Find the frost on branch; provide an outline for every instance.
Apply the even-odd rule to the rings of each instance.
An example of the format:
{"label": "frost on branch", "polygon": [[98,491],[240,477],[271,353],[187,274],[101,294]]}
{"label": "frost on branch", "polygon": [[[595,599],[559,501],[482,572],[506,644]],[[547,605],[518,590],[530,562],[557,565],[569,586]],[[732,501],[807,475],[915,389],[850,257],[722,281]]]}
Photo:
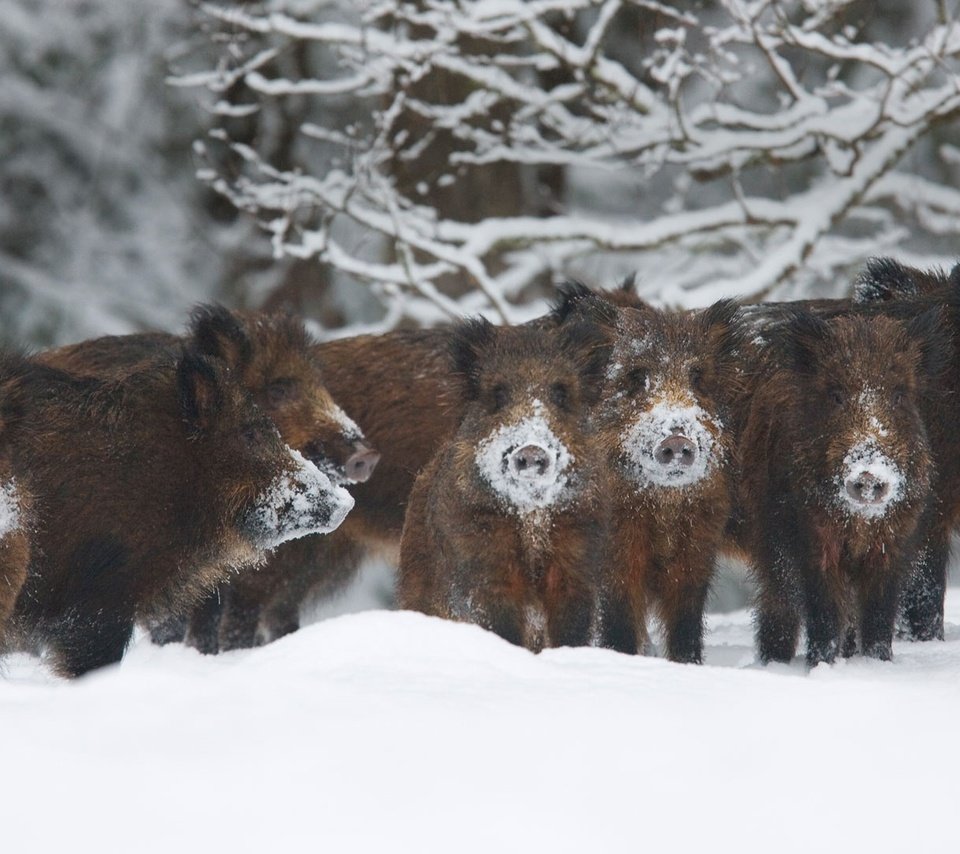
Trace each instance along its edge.
{"label": "frost on branch", "polygon": [[[897,250],[923,262],[944,257],[960,229],[955,120],[960,106],[960,26],[944,3],[730,0],[668,4],[646,0],[372,0],[360,3],[276,0],[260,4],[206,6],[229,47],[218,69],[183,76],[179,84],[208,86],[226,112],[260,111],[293,98],[311,105],[311,117],[293,129],[314,160],[278,164],[252,140],[237,142],[226,125],[202,146],[211,165],[203,175],[240,208],[254,212],[269,231],[277,254],[313,258],[369,284],[387,307],[383,327],[409,316],[425,321],[481,310],[507,321],[524,319],[545,282],[574,272],[604,282],[635,268],[644,295],[692,306],[723,296],[787,296],[802,290],[834,295],[850,287],[852,269],[868,256]],[[313,58],[309,74],[285,76],[279,61],[295,49]],[[356,107],[357,120],[337,123],[345,99]]]}

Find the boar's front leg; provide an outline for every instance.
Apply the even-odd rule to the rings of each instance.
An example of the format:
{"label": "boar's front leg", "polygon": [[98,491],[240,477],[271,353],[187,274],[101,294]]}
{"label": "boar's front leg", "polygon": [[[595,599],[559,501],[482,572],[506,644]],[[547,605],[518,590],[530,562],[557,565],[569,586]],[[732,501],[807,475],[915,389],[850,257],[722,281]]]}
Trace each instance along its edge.
{"label": "boar's front leg", "polygon": [[802,599],[799,571],[793,549],[768,542],[760,557],[760,563],[755,574],[758,582],[758,593],[756,607],[756,640],[759,658],[762,663],[776,662],[789,663],[796,652],[801,619]]}
{"label": "boar's front leg", "polygon": [[207,656],[217,654],[219,650],[219,629],[222,610],[221,591],[218,589],[209,594],[201,602],[194,606],[189,617],[189,624],[185,642]]}
{"label": "boar's front leg", "polygon": [[639,633],[633,607],[625,591],[618,589],[605,589],[599,599],[597,619],[598,629],[597,642],[599,646],[628,654],[637,654],[646,641],[646,632]]}
{"label": "boar's front leg", "polygon": [[915,559],[907,578],[902,598],[902,611],[910,638],[921,641],[944,640],[944,598],[945,594],[950,532],[945,526],[940,525],[928,534]]}
{"label": "boar's front leg", "polygon": [[861,593],[861,612],[860,616],[861,630],[861,647],[863,655],[887,661],[892,659],[892,642],[896,619],[899,596],[899,579],[903,577],[900,571],[908,572],[910,561],[899,555],[896,560],[890,560],[889,555],[881,559],[881,566],[864,566],[860,576],[869,580],[869,584]]}
{"label": "boar's front leg", "polygon": [[188,625],[188,617],[184,615],[177,615],[164,618],[153,623],[149,628],[150,639],[154,644],[162,646],[172,643],[182,643],[186,636]]}
{"label": "boar's front leg", "polygon": [[812,667],[822,662],[833,664],[840,650],[841,618],[841,608],[829,573],[837,571],[836,567],[825,567],[809,562],[805,572],[805,603],[807,638],[806,663]]}
{"label": "boar's front leg", "polygon": [[253,648],[256,644],[256,637],[261,611],[259,599],[255,596],[245,596],[246,591],[242,586],[231,583],[221,586],[222,603],[219,630],[219,651]]}
{"label": "boar's front leg", "polygon": [[84,542],[72,556],[69,581],[63,592],[64,601],[69,604],[64,613],[55,619],[50,640],[58,659],[59,669],[66,675],[74,677],[121,660],[132,635],[134,624],[134,595],[135,579],[124,544],[110,537],[97,537]]}
{"label": "boar's front leg", "polygon": [[702,664],[704,621],[704,612],[709,588],[710,566],[694,569],[687,566],[671,569],[672,577],[677,580],[660,603],[661,620],[665,633],[667,657],[673,662]]}

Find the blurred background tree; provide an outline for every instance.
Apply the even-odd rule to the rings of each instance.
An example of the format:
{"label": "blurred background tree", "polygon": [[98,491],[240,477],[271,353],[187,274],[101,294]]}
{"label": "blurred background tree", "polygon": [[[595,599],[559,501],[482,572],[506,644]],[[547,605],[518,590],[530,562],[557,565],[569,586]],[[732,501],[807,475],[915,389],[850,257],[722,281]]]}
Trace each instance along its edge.
{"label": "blurred background tree", "polygon": [[216,298],[233,305],[289,307],[319,321],[317,328],[382,329],[483,311],[493,318],[518,322],[540,311],[553,283],[572,274],[606,286],[635,271],[642,295],[667,304],[700,305],[722,296],[788,298],[845,293],[864,258],[889,252],[916,264],[952,264],[960,225],[959,2],[880,0],[708,0],[667,4],[650,0],[294,0],[224,3],[10,0],[0,12],[0,315],[5,336],[37,345],[141,327],[177,328],[192,301]]}

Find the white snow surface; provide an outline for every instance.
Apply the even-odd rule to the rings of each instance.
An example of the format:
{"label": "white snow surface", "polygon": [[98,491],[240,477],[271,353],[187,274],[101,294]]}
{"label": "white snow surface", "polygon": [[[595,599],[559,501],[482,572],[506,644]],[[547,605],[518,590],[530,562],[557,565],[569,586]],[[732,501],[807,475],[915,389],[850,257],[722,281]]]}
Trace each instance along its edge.
{"label": "white snow surface", "polygon": [[73,683],[59,682],[27,655],[9,656],[0,685],[0,748],[4,769],[4,843],[7,850],[102,852],[230,851],[239,854],[296,848],[342,852],[603,852],[617,850],[751,852],[868,851],[953,851],[960,840],[953,783],[960,765],[960,590],[948,590],[946,643],[895,643],[892,664],[857,658],[808,672],[802,664],[756,667],[748,612],[709,616],[703,668],[593,649],[558,649],[535,656],[475,627],[404,612],[378,611],[331,618],[262,648],[206,658],[183,646],[156,647],[138,637],[122,664]]}
{"label": "white snow surface", "polygon": [[16,529],[19,524],[20,513],[19,500],[17,493],[15,481],[11,480],[0,484],[0,539]]}
{"label": "white snow surface", "polygon": [[[662,400],[640,415],[622,434],[621,445],[631,466],[633,476],[639,489],[654,487],[683,488],[698,483],[713,467],[716,461],[713,453],[714,437],[707,425],[719,431],[720,425],[698,405],[680,405]],[[697,457],[690,466],[662,466],[653,456],[659,443],[675,433],[679,433],[691,441],[697,448]]]}
{"label": "white snow surface", "polygon": [[354,505],[354,499],[346,489],[333,483],[316,465],[288,446],[289,451],[297,466],[292,473],[281,475],[258,501],[257,520],[268,539],[260,545],[266,550],[272,549],[284,542],[310,534],[329,534],[340,525]]}
{"label": "white snow surface", "polygon": [[[554,507],[569,497],[570,487],[568,471],[575,460],[564,444],[551,429],[542,402],[535,399],[532,403],[532,414],[514,423],[499,427],[478,444],[475,456],[476,465],[481,475],[509,508],[522,515]],[[540,447],[545,451],[551,462],[543,475],[532,471],[516,472],[508,465],[508,455],[514,451],[529,445]]]}
{"label": "white snow surface", "polygon": [[[841,474],[838,479],[838,492],[841,505],[845,507],[849,513],[869,518],[880,518],[904,496],[904,479],[900,468],[885,454],[873,439],[868,439],[856,444],[844,458]],[[889,489],[882,501],[875,504],[865,504],[855,501],[847,492],[845,483],[847,479],[855,477],[867,471],[879,480],[889,484]]]}

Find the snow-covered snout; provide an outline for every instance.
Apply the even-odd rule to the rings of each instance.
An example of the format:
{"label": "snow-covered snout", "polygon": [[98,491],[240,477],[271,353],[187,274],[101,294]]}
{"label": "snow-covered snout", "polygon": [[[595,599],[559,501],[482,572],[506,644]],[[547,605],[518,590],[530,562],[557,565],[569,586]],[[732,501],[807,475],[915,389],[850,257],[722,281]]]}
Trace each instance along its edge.
{"label": "snow-covered snout", "polygon": [[681,487],[695,484],[705,476],[716,463],[715,440],[720,432],[720,425],[698,405],[659,399],[650,409],[640,414],[624,431],[621,442],[624,455],[638,484],[668,487]]}
{"label": "snow-covered snout", "polygon": [[529,413],[518,421],[497,427],[478,444],[475,457],[477,470],[485,483],[507,503],[522,513],[548,507],[562,499],[570,488],[569,472],[573,459],[566,446],[550,427],[546,406],[538,399],[534,399],[529,408]]}
{"label": "snow-covered snout", "polygon": [[724,414],[738,380],[733,356],[741,335],[734,302],[720,302],[700,314],[675,312],[625,306],[616,308],[595,294],[575,290],[564,293],[567,310],[596,316],[614,331],[615,338],[596,419],[618,468],[639,492],[684,489],[704,482],[725,462],[729,440],[724,427]]}
{"label": "snow-covered snout", "polygon": [[291,468],[276,479],[260,497],[248,517],[246,527],[248,535],[260,550],[269,550],[286,541],[307,535],[330,533],[340,525],[354,505],[354,498],[343,488],[335,484],[310,461],[294,450],[289,449]]}
{"label": "snow-covered snout", "polygon": [[479,501],[482,494],[510,512],[523,514],[560,506],[576,495],[581,485],[581,471],[590,439],[588,421],[607,353],[605,337],[593,326],[584,322],[560,331],[530,328],[496,329],[483,321],[465,324],[458,330],[452,353],[458,374],[463,377],[467,403],[456,441],[462,464],[471,470]]}
{"label": "snow-covered snout", "polygon": [[888,317],[840,317],[827,323],[814,317],[801,315],[792,322],[790,347],[797,374],[800,407],[796,419],[801,444],[795,451],[799,465],[811,473],[823,466],[817,477],[826,504],[837,506],[849,517],[869,520],[886,519],[902,505],[914,506],[927,493],[932,465],[921,408],[922,392],[932,372],[940,371],[944,346],[933,316],[905,326]]}

